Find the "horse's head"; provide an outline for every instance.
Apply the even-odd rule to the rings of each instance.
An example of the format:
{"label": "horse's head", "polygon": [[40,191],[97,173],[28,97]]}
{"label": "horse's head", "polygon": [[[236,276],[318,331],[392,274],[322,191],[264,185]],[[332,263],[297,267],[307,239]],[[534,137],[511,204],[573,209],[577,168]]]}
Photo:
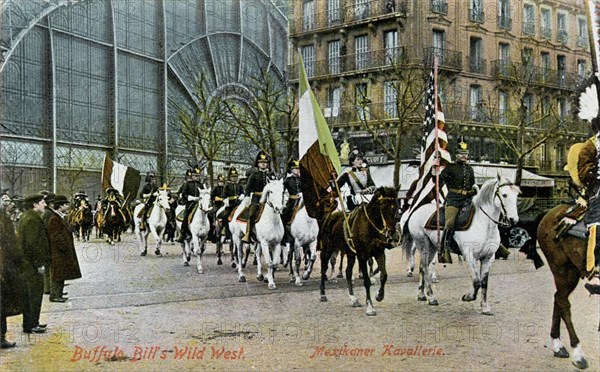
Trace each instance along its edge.
{"label": "horse's head", "polygon": [[520,193],[520,188],[508,179],[507,178],[503,178],[499,176],[495,179],[489,180],[483,185],[476,198],[475,202],[481,206],[483,204],[488,204],[496,208],[500,213],[504,220],[508,221],[511,225],[515,224],[519,221],[517,205],[517,198]]}
{"label": "horse's head", "polygon": [[383,221],[385,227],[391,229],[395,229],[396,221],[396,216],[398,209],[397,194],[397,190],[393,188],[389,187],[379,187],[373,195],[368,205],[371,206],[375,206],[379,209],[381,217]]}
{"label": "horse's head", "polygon": [[284,203],[284,187],[282,179],[278,179],[267,182],[269,183],[264,187],[260,202],[265,203],[273,209],[275,213],[279,214],[283,211]]}
{"label": "horse's head", "polygon": [[166,210],[170,209],[169,198],[169,196],[166,190],[158,190],[158,195],[155,201],[155,204],[162,208]]}
{"label": "horse's head", "polygon": [[199,189],[200,193],[199,196],[198,205],[200,209],[204,212],[206,212],[210,211],[211,207],[211,201],[210,190],[208,189]]}

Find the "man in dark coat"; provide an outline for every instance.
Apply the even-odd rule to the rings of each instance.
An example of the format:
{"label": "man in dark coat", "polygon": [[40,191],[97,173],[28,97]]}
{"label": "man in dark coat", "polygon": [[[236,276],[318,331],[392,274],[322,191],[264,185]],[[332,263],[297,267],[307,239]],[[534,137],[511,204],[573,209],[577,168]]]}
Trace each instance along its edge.
{"label": "man in dark coat", "polygon": [[241,201],[240,198],[244,193],[244,188],[239,182],[239,174],[236,168],[232,166],[229,170],[228,175],[228,181],[225,187],[224,193],[228,201],[228,205],[221,214],[220,218],[222,218],[222,228],[221,235],[226,235],[228,231],[228,217],[233,209],[239,205]]}
{"label": "man in dark coat", "polygon": [[25,289],[23,299],[23,333],[44,333],[46,330],[45,325],[40,325],[39,320],[44,288],[44,272],[49,268],[51,258],[47,232],[41,217],[46,205],[43,194],[35,194],[25,198],[23,204],[25,211],[20,219],[17,231],[17,240],[20,251],[24,259],[24,264],[21,277],[25,284]]}
{"label": "man in dark coat", "polygon": [[201,170],[198,168],[193,168],[192,173],[191,180],[185,183],[181,189],[181,197],[186,206],[184,217],[182,222],[181,233],[179,238],[177,241],[180,243],[184,242],[192,234],[189,230],[189,225],[188,218],[194,205],[199,199],[200,193],[199,189],[204,189],[204,185],[200,181]]}
{"label": "man in dark coat", "polygon": [[23,284],[20,279],[20,275],[23,265],[23,259],[17,246],[17,242],[13,222],[10,217],[11,209],[15,206],[10,203],[10,198],[2,198],[3,203],[0,209],[0,277],[1,281],[0,288],[0,327],[1,331],[0,348],[4,349],[14,347],[17,343],[6,340],[7,326],[7,317],[21,314],[22,310]]}
{"label": "man in dark coat", "polygon": [[283,242],[291,244],[293,241],[290,230],[291,219],[295,209],[300,199],[301,187],[300,168],[300,164],[298,160],[291,160],[288,165],[288,173],[291,173],[284,181],[284,188],[288,193],[288,197],[286,205],[281,216],[285,231]]}
{"label": "man in dark coat", "polygon": [[156,178],[156,174],[153,172],[149,172],[147,175],[145,180],[146,182],[142,189],[140,193],[140,197],[144,204],[143,208],[139,211],[138,217],[141,218],[140,227],[140,231],[144,231],[146,228],[146,222],[148,217],[148,213],[150,209],[156,198],[159,188],[157,184]]}
{"label": "man in dark coat", "polygon": [[254,219],[259,207],[262,191],[273,175],[270,171],[270,156],[261,150],[257,155],[254,165],[258,170],[251,174],[246,185],[245,195],[251,195],[252,196],[248,211],[248,218],[245,235],[242,239],[242,242],[247,243],[251,243],[251,233],[254,226]]}
{"label": "man in dark coat", "polygon": [[225,195],[225,174],[219,174],[217,178],[217,184],[211,191],[211,201],[213,205],[209,214],[210,226],[209,236],[209,240],[214,243],[217,243],[218,238],[217,233],[219,233],[215,231],[215,219],[218,218],[217,213],[224,205]]}
{"label": "man in dark coat", "polygon": [[76,252],[72,233],[65,218],[70,206],[67,197],[63,195],[57,195],[54,201],[55,209],[49,219],[48,224],[48,233],[51,256],[51,277],[53,284],[50,296],[50,302],[64,302],[68,299],[63,297],[64,281],[81,278],[81,274]]}
{"label": "man in dark coat", "polygon": [[[48,221],[51,215],[53,214],[55,194],[51,192],[45,191],[40,191],[40,194],[44,195],[44,201],[46,202],[46,206],[43,213],[41,217],[43,221],[45,226],[47,227]],[[44,274],[44,294],[50,294],[52,287],[52,282],[50,276],[50,270],[47,269]]]}
{"label": "man in dark coat", "polygon": [[438,259],[440,263],[452,263],[448,243],[454,232],[456,218],[460,209],[471,200],[476,193],[474,172],[472,167],[467,163],[469,155],[468,144],[461,140],[456,155],[456,161],[445,167],[440,174],[439,179],[440,188],[446,184],[448,192],[444,203],[445,211],[445,221],[444,230],[442,238],[442,246],[438,255]]}

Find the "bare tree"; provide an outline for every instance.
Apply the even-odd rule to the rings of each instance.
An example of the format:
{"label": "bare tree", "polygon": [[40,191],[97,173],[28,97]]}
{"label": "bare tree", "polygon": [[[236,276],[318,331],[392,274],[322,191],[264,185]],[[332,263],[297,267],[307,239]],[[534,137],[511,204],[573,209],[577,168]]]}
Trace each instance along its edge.
{"label": "bare tree", "polygon": [[291,156],[298,128],[292,124],[296,123],[297,109],[295,102],[288,93],[288,86],[281,81],[274,73],[265,68],[260,70],[257,75],[251,77],[248,86],[251,96],[244,103],[229,101],[225,104],[232,120],[231,124],[239,130],[241,135],[251,143],[271,156],[273,169],[279,171]]}

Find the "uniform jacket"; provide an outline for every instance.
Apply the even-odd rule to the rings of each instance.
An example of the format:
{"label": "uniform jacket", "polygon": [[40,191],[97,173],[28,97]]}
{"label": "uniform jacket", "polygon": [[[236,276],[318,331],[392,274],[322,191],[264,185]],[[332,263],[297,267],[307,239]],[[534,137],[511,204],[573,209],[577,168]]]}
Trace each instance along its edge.
{"label": "uniform jacket", "polygon": [[26,276],[37,273],[37,269],[42,266],[49,268],[51,257],[50,250],[46,228],[39,214],[32,209],[28,209],[21,217],[17,231],[17,244],[24,259],[24,269],[23,274]]}
{"label": "uniform jacket", "polygon": [[221,186],[217,185],[212,189],[211,194],[211,199],[213,202],[215,209],[216,210],[222,206],[223,206],[223,202],[225,198],[225,186]]}
{"label": "uniform jacket", "polygon": [[577,171],[579,179],[585,188],[588,196],[591,196],[597,192],[600,182],[598,179],[598,153],[594,141],[589,138],[584,144],[579,154],[579,159],[577,165]]}
{"label": "uniform jacket", "polygon": [[249,177],[247,182],[245,191],[245,195],[249,195],[253,192],[252,200],[252,204],[258,204],[260,201],[261,195],[256,193],[261,193],[268,182],[273,175],[268,171],[254,171]]}
{"label": "uniform jacket", "polygon": [[[351,194],[354,195],[358,192],[370,187],[375,187],[375,184],[369,172],[365,173],[354,167],[351,170],[344,173],[338,178],[337,182],[340,189],[346,184],[349,186]],[[358,182],[355,180],[358,179]],[[354,175],[355,177],[351,176]]]}
{"label": "uniform jacket", "polygon": [[1,311],[4,316],[11,316],[21,314],[22,312],[23,283],[20,278],[20,274],[23,270],[24,261],[21,253],[17,246],[17,241],[13,223],[8,214],[0,207],[0,273],[1,283],[0,287],[1,293]]}
{"label": "uniform jacket", "polygon": [[140,198],[145,199],[144,195],[151,194],[152,194],[157,191],[158,191],[158,186],[155,184],[148,182],[143,187],[140,193]]}
{"label": "uniform jacket", "polygon": [[183,186],[181,191],[181,195],[184,202],[188,205],[194,202],[188,200],[188,196],[192,196],[197,197],[201,194],[200,193],[199,189],[204,189],[204,185],[199,181],[187,181]]}
{"label": "uniform jacket", "polygon": [[[440,186],[446,185],[448,189],[445,205],[447,206],[460,207],[469,199],[474,195],[473,187],[475,183],[473,168],[469,164],[456,162],[458,163],[452,163],[445,167],[439,176]],[[469,193],[458,193],[452,190],[462,190]]]}
{"label": "uniform jacket", "polygon": [[242,185],[238,183],[228,182],[225,186],[224,194],[229,200],[229,206],[232,207],[237,205],[240,203],[239,196],[243,194],[244,194],[244,189]]}
{"label": "uniform jacket", "polygon": [[75,248],[72,234],[65,219],[61,217],[58,213],[53,212],[48,221],[48,235],[51,253],[51,277],[53,281],[69,280],[81,278],[81,273]]}

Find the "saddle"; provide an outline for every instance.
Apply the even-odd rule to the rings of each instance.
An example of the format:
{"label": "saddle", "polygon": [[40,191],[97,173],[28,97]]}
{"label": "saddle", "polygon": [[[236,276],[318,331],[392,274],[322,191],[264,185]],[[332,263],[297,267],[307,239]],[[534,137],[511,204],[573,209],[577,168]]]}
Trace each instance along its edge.
{"label": "saddle", "polygon": [[[188,224],[192,222],[191,221],[198,207],[198,202],[194,202],[194,203],[188,216]],[[180,211],[180,213],[176,216],[176,220],[180,222],[183,222],[184,220],[186,208]]]}
{"label": "saddle", "polygon": [[154,207],[154,205],[151,205],[150,207],[146,209],[147,208],[142,208],[138,213],[138,218],[142,218],[144,213],[142,212],[146,211],[145,212],[146,217],[149,217]]}
{"label": "saddle", "polygon": [[[249,207],[247,205],[239,214],[237,217],[236,221],[246,223],[248,222]],[[255,223],[260,220],[260,218],[264,210],[265,204],[259,204],[259,207],[255,215],[254,221],[253,222]]]}
{"label": "saddle", "polygon": [[293,210],[290,218],[286,225],[291,226],[297,214],[304,205],[304,203],[302,202],[296,204]]}
{"label": "saddle", "polygon": [[[472,203],[468,203],[460,209],[456,218],[455,231],[464,231],[469,229],[473,220],[475,209],[474,205]],[[432,230],[437,230],[437,213],[433,212],[425,225],[425,229]],[[440,210],[439,225],[443,228],[445,224],[445,217],[444,208],[443,206]]]}
{"label": "saddle", "polygon": [[584,222],[585,216],[587,212],[587,207],[584,206],[577,203],[569,208],[561,218],[556,229],[556,239],[567,234],[571,235],[580,239],[588,239],[588,230]]}

